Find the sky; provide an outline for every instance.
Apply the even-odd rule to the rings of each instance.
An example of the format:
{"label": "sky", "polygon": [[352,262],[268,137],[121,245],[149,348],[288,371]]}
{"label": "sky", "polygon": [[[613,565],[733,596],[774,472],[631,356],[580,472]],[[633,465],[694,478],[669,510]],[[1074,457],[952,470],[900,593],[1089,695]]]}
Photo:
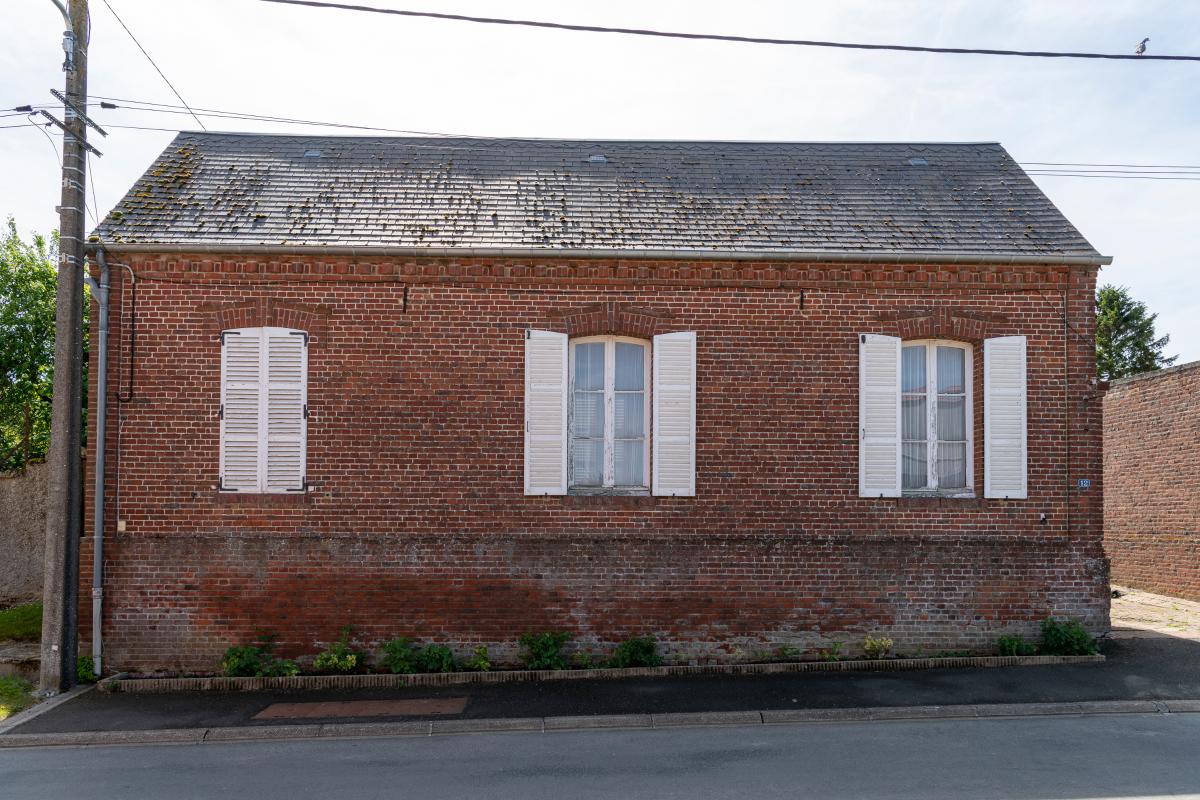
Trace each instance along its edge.
{"label": "sky", "polygon": [[[108,0],[191,107],[421,131],[496,136],[822,141],[1000,141],[1019,162],[1200,165],[1200,63],[1059,60],[856,51],[698,42],[502,27],[284,6],[255,0]],[[1148,35],[1150,53],[1200,55],[1200,3],[1146,0],[751,0],[616,0],[588,3],[536,0],[362,0],[377,6],[615,26],[822,40],[1030,50],[1129,52]],[[1200,253],[1200,181],[1035,177],[1036,182],[1101,253],[1115,258],[1099,280],[1124,286],[1158,314],[1158,332],[1171,334],[1170,352],[1185,362],[1200,359],[1200,279],[1191,261]],[[48,89],[62,87],[61,17],[50,0],[4,0],[0,38],[0,109],[54,101]],[[0,217],[13,216],[23,234],[48,231],[57,225],[60,141],[28,126],[0,129]],[[95,118],[111,135],[90,140],[104,155],[91,161],[95,209],[103,217],[173,137],[173,133],[114,127],[120,125],[196,130],[197,122],[185,114],[96,109]],[[171,104],[180,102],[101,0],[91,0],[90,95]],[[210,129],[328,134],[329,129],[201,117]],[[25,122],[0,116],[0,126]]]}

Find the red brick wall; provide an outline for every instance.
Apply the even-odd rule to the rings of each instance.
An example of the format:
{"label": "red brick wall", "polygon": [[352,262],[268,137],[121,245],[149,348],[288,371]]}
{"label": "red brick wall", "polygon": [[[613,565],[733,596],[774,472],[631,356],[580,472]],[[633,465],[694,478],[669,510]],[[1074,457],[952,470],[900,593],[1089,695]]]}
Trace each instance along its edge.
{"label": "red brick wall", "polygon": [[1105,546],[1112,560],[1112,581],[1153,592],[1200,600],[1200,361],[1162,371],[1114,382],[1104,400],[1104,473],[1107,488],[1104,499]]}
{"label": "red brick wall", "polygon": [[[1091,348],[1064,328],[1063,311],[1083,338],[1091,333],[1094,269],[608,262],[400,261],[246,261],[113,255],[136,270],[136,355],[129,387],[130,307],[124,271],[114,269],[105,644],[111,668],[213,668],[223,649],[265,628],[278,633],[285,653],[306,653],[353,623],[368,642],[406,635],[467,647],[485,643],[501,661],[514,657],[516,637],[529,630],[564,628],[598,650],[630,635],[653,634],[681,659],[730,658],[786,643],[813,648],[841,639],[852,652],[866,633],[887,632],[902,652],[989,648],[1005,631],[1032,635],[1048,613],[1081,617],[1093,632],[1108,628],[1107,577],[1100,532],[1100,438]],[[584,334],[698,331],[697,497],[612,497],[525,497],[522,490],[523,331],[530,327]],[[858,339],[861,332],[966,338],[1021,334],[1029,336],[1029,497],[1028,501],[857,498]],[[284,323],[311,330],[307,496],[230,496],[217,493],[220,328]],[[975,354],[975,492],[982,498],[982,352]],[[1093,479],[1088,492],[1071,489],[1079,476]]]}

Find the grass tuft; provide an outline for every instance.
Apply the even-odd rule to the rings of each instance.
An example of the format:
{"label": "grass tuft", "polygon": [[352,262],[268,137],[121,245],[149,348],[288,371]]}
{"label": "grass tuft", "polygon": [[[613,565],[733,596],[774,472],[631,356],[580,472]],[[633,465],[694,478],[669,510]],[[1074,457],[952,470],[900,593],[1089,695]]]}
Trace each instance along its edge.
{"label": "grass tuft", "polygon": [[42,605],[39,603],[32,603],[0,610],[0,641],[8,640],[23,641],[41,641]]}

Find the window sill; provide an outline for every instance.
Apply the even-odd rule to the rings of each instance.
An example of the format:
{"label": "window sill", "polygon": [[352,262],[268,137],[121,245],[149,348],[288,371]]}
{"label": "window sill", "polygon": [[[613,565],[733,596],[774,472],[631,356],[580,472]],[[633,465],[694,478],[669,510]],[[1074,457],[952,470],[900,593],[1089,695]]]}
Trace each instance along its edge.
{"label": "window sill", "polygon": [[650,492],[648,488],[640,487],[570,487],[567,492],[568,496],[585,497],[589,496],[612,497],[650,497]]}
{"label": "window sill", "polygon": [[955,490],[919,490],[917,491],[903,491],[902,498],[948,499],[967,499],[965,500],[977,499],[973,491]]}

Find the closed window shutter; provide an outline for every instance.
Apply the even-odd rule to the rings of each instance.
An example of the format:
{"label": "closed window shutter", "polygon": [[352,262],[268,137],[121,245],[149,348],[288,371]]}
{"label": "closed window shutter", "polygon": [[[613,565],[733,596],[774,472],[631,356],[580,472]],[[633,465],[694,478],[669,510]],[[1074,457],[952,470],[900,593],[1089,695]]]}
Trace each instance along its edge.
{"label": "closed window shutter", "polygon": [[1025,499],[1027,495],[1027,345],[1025,336],[1011,336],[987,339],[984,343],[984,397],[985,480],[984,497],[989,498]]}
{"label": "closed window shutter", "polygon": [[860,411],[859,488],[861,497],[901,497],[900,396],[901,356],[901,340],[896,337],[871,334],[860,334],[860,384],[859,397]]}
{"label": "closed window shutter", "polygon": [[220,448],[220,488],[225,491],[260,492],[260,432],[262,405],[262,384],[261,329],[243,329],[222,333],[222,366]]}
{"label": "closed window shutter", "polygon": [[565,334],[529,329],[526,334],[525,369],[525,446],[524,459],[525,495],[561,495],[567,492],[567,451],[568,339]]}
{"label": "closed window shutter", "polygon": [[301,332],[278,328],[265,328],[264,332],[265,400],[265,466],[262,491],[273,492],[304,491],[306,476],[306,402],[307,336]]}
{"label": "closed window shutter", "polygon": [[653,438],[652,493],[657,496],[695,496],[696,394],[696,332],[678,332],[654,336],[652,401],[653,409]]}

